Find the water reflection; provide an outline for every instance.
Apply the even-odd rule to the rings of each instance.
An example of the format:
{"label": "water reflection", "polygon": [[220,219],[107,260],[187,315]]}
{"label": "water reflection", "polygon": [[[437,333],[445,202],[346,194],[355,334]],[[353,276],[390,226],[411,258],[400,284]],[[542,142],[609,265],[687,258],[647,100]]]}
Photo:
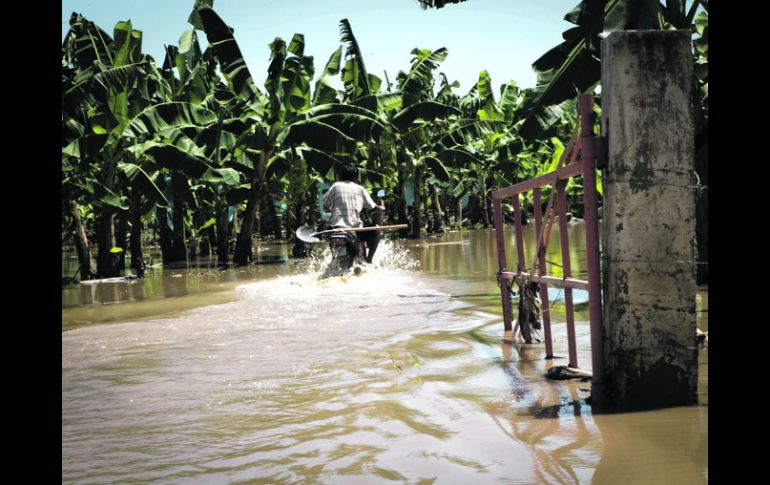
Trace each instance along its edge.
{"label": "water reflection", "polygon": [[[426,239],[416,243],[406,243],[414,247],[419,247],[421,251],[421,270],[459,277],[495,275],[498,271],[497,262],[496,238],[494,229],[482,229],[448,233],[440,237]],[[585,226],[581,222],[568,225],[570,248],[570,256],[572,275],[576,278],[584,278],[586,274],[586,259]],[[561,254],[559,228],[554,226],[546,255],[548,275],[563,276],[563,259]],[[530,270],[536,250],[537,236],[533,225],[523,226],[525,261],[525,267]],[[507,269],[516,270],[517,261],[514,230],[509,224],[505,229]]]}
{"label": "water reflection", "polygon": [[[404,242],[405,246],[420,252],[420,269],[425,273],[460,279],[464,281],[485,282],[481,287],[486,299],[480,303],[480,307],[491,313],[500,313],[500,301],[495,276],[498,270],[495,229],[482,229],[449,233],[440,237],[430,238],[416,242]],[[568,226],[570,245],[570,261],[573,278],[587,279],[585,232],[585,225],[581,223],[573,223]],[[554,226],[546,255],[548,275],[563,276],[559,230],[558,226]],[[560,320],[565,319],[564,289],[549,286],[548,293],[550,304],[551,319]],[[533,258],[536,253],[537,236],[533,225],[523,226],[524,253],[527,271],[531,270]],[[506,267],[510,270],[516,270],[517,264],[515,234],[511,225],[505,227],[506,253]],[[588,319],[587,291],[573,288],[573,298],[575,319]]]}
{"label": "water reflection", "polygon": [[[62,307],[66,308],[85,305],[130,302],[151,298],[175,297],[195,293],[214,291],[220,283],[249,281],[254,279],[277,274],[286,273],[285,266],[289,261],[290,244],[280,243],[264,243],[255,248],[255,264],[242,268],[219,267],[215,258],[201,257],[186,263],[177,263],[164,266],[159,263],[149,265],[146,271],[146,277],[141,279],[110,278],[103,280],[84,281],[79,284],[62,287]],[[70,275],[77,270],[77,260],[66,256],[62,260],[62,275]],[[160,256],[156,254],[154,259],[159,260]]]}
{"label": "water reflection", "polygon": [[[244,282],[273,277],[291,272],[295,264],[288,261],[289,244],[272,244],[259,247],[257,263],[246,267],[218,267],[215,259],[201,258],[190,263],[167,266],[155,265],[146,269],[146,277],[141,279],[112,278],[104,280],[88,281],[62,288],[62,319],[63,329],[70,329],[84,324],[101,323],[172,314],[198,307],[226,302],[239,298],[235,288]],[[64,272],[68,271],[72,262],[65,259],[63,263]]]}

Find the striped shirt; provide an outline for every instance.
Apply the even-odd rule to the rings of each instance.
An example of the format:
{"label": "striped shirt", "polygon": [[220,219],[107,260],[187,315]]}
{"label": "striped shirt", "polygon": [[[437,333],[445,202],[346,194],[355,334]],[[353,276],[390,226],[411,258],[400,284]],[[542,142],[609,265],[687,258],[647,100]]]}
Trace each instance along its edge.
{"label": "striped shirt", "polygon": [[359,217],[359,213],[365,208],[373,208],[377,206],[369,194],[362,186],[350,181],[340,181],[333,184],[323,197],[323,202],[324,208],[330,211],[330,227],[362,227],[363,223]]}

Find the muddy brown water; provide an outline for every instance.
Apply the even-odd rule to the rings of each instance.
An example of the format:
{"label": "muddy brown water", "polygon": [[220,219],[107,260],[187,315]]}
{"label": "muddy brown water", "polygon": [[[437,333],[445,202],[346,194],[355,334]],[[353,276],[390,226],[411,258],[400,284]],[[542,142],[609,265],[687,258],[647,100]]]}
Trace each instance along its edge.
{"label": "muddy brown water", "polygon": [[[699,405],[644,412],[595,416],[586,401],[591,383],[544,380],[548,367],[567,364],[566,328],[557,290],[553,318],[555,360],[544,360],[544,345],[504,344],[499,294],[493,277],[497,271],[494,230],[475,230],[416,241],[383,244],[373,268],[356,277],[316,280],[321,262],[288,260],[286,245],[260,245],[263,263],[240,269],[219,270],[204,263],[190,269],[153,268],[144,280],[82,284],[62,290],[62,481],[66,483],[449,483],[706,483],[708,431],[707,349],[700,350]],[[576,328],[579,366],[590,371],[590,336],[585,305],[578,307]],[[583,225],[571,225],[573,275],[584,269]],[[698,326],[708,331],[708,293],[701,290],[698,297]],[[548,258],[556,275],[560,261],[557,232]],[[532,227],[525,236],[528,254],[532,254]],[[586,300],[576,292],[575,303]]]}

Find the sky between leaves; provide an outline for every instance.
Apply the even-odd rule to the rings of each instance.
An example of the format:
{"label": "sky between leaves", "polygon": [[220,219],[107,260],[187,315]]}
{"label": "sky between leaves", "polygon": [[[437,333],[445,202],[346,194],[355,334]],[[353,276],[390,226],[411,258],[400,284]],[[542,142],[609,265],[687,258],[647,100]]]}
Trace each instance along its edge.
{"label": "sky between leaves", "polygon": [[[256,84],[261,88],[267,75],[269,43],[280,36],[288,43],[295,32],[305,34],[306,55],[313,56],[317,77],[331,55],[340,44],[339,20],[348,19],[361,49],[368,72],[381,78],[385,89],[385,70],[392,84],[399,70],[409,71],[411,52],[415,47],[433,50],[446,46],[449,55],[436,72],[445,72],[450,83],[459,80],[460,88],[454,91],[462,96],[477,82],[479,71],[487,69],[495,87],[513,80],[522,88],[534,87],[537,79],[530,65],[544,53],[562,41],[561,33],[572,25],[562,19],[580,0],[471,0],[439,9],[422,10],[416,0],[214,0],[214,9],[232,29]],[[142,51],[154,57],[158,66],[162,65],[165,45],[178,44],[181,34],[192,27],[186,22],[195,0],[62,0],[62,40],[68,31],[71,12],[80,13],[110,34],[118,21],[131,20],[134,28],[143,32]],[[198,32],[202,48],[207,45],[205,34]]]}

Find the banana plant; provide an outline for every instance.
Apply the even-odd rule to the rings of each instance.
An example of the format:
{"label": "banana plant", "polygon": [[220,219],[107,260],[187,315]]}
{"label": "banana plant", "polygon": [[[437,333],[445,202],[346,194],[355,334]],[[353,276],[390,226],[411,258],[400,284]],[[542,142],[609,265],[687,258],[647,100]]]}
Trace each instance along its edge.
{"label": "banana plant", "polygon": [[[499,162],[497,152],[516,144],[516,140],[508,132],[508,121],[512,116],[512,110],[507,110],[503,102],[506,98],[505,94],[512,92],[509,85],[503,86],[503,95],[499,106],[495,101],[491,89],[491,81],[487,72],[482,70],[479,80],[467,95],[459,100],[465,116],[452,125],[442,137],[437,140],[435,146],[436,152],[450,174],[451,183],[447,189],[457,204],[455,219],[458,228],[462,228],[462,200],[465,195],[470,195],[471,207],[479,209],[483,227],[488,227],[491,219],[488,198],[494,188],[489,182],[493,180],[500,186],[511,185],[502,175],[503,163]],[[471,209],[471,222],[475,220]],[[511,157],[507,157],[502,161],[507,161]]]}
{"label": "banana plant", "polygon": [[[251,166],[248,176],[250,191],[233,260],[236,265],[247,264],[251,258],[251,237],[253,224],[260,200],[264,200],[271,183],[280,180],[299,156],[311,167],[321,160],[334,162],[339,154],[348,153],[355,148],[356,137],[365,137],[388,130],[371,111],[359,107],[333,103],[320,105],[321,99],[330,99],[329,84],[321,81],[321,90],[315,98],[319,104],[313,108],[309,84],[314,72],[312,58],[304,55],[304,36],[296,33],[288,45],[278,37],[269,45],[271,53],[264,95],[256,86],[231,30],[208,5],[195,9],[230,89],[245,102],[244,116],[252,123],[238,138],[234,151],[234,157],[245,157]],[[349,96],[368,95],[372,89],[371,83],[377,83],[373,76],[361,76],[365,69],[359,52],[350,51],[342,76],[348,78]],[[333,54],[325,69],[327,75],[336,71],[339,56]],[[355,43],[350,31],[351,42]]]}
{"label": "banana plant", "polygon": [[[174,209],[176,250],[183,254],[174,258],[164,244],[164,261],[186,259],[185,236],[178,231],[185,226],[180,194],[188,193],[190,173],[197,177],[210,168],[210,164],[193,142],[180,130],[205,128],[218,118],[203,105],[211,100],[204,92],[210,88],[211,68],[202,63],[197,41],[193,36],[183,34],[181,54],[176,55],[176,66],[180,72],[180,82],[175,81],[164,64],[163,74],[157,70],[150,56],[140,55],[140,62],[128,65],[119,65],[103,72],[98,70],[101,61],[95,60],[66,92],[63,98],[64,113],[82,113],[90,128],[96,135],[106,135],[107,139],[100,153],[102,169],[94,182],[95,189],[105,194],[101,200],[113,208],[110,218],[117,213],[121,227],[126,228],[129,212],[132,220],[131,242],[132,266],[140,274],[143,270],[141,241],[142,217],[157,206],[163,212],[168,207]],[[118,54],[112,56],[113,64],[123,64],[139,55],[141,35],[132,29],[130,22],[118,23],[116,39],[134,39],[133,43],[106,42],[107,49],[100,49],[94,38],[105,39],[104,35],[84,19],[73,16],[75,27],[91,27],[88,37],[92,40],[92,58],[97,54],[103,58],[115,47]],[[82,59],[89,50],[75,48],[82,43],[74,27],[70,47],[65,43],[65,60],[69,52],[79,52]],[[115,246],[113,230],[110,226],[106,232],[111,239],[110,246]],[[119,241],[118,258],[124,254],[125,241]],[[160,231],[164,233],[166,217],[161,217]],[[82,100],[79,104],[70,102],[76,95]],[[125,229],[117,231],[119,236],[125,236]],[[102,101],[105,96],[108,102],[106,110]],[[72,152],[76,146],[67,146]]]}
{"label": "banana plant", "polygon": [[201,54],[196,31],[192,28],[181,35],[179,46],[166,47],[166,57],[161,71],[163,78],[170,87],[167,103],[162,103],[137,118],[127,131],[127,135],[136,139],[134,148],[145,155],[144,160],[159,161],[165,187],[170,196],[169,205],[170,215],[165,207],[158,207],[158,225],[164,262],[182,261],[187,259],[188,241],[193,249],[202,232],[206,233],[205,242],[217,245],[220,264],[227,264],[227,247],[232,224],[228,223],[228,207],[238,204],[246,198],[237,168],[237,161],[231,155],[236,138],[247,128],[249,121],[241,116],[245,102],[222,83],[216,72],[216,61],[211,47]]}
{"label": "banana plant", "polygon": [[[445,179],[446,173],[432,148],[432,141],[450,125],[450,120],[460,116],[461,112],[457,107],[438,101],[434,95],[434,81],[433,73],[446,58],[448,54],[447,48],[442,47],[433,51],[417,48],[411,51],[412,57],[409,72],[399,72],[396,77],[397,94],[401,97],[400,109],[388,112],[391,124],[397,129],[398,137],[395,146],[399,186],[398,223],[408,223],[407,204],[407,181],[411,179],[414,192],[414,200],[412,208],[410,237],[419,237],[423,225],[422,216],[422,209],[425,202],[424,191],[424,184],[429,178],[433,182]],[[451,102],[452,98],[447,95],[451,92],[451,87],[442,92],[442,100]],[[431,194],[436,194],[431,184]]]}
{"label": "banana plant", "polygon": [[[121,177],[119,165],[126,147],[121,134],[133,116],[154,101],[147,94],[153,87],[152,59],[141,54],[141,32],[133,29],[130,21],[116,23],[114,31],[114,39],[79,14],[73,14],[70,20],[70,28],[62,47],[63,85],[62,115],[64,123],[73,126],[77,123],[82,127],[81,135],[63,141],[63,156],[81,156],[86,152],[92,169],[87,184],[93,190],[97,227],[98,254],[96,275],[102,277],[118,276],[122,270],[118,265],[119,260],[117,256],[123,249],[115,246],[114,214],[127,211],[128,207],[119,187]],[[93,135],[103,135],[99,150],[82,150],[81,145],[93,144]],[[78,132],[70,130],[65,134],[70,135]]]}
{"label": "banana plant", "polygon": [[689,2],[682,0],[667,0],[664,5],[658,1],[638,0],[584,0],[564,16],[564,20],[575,25],[561,34],[564,41],[544,54],[532,64],[538,76],[537,85],[525,100],[526,119],[519,132],[526,140],[533,140],[559,120],[558,110],[554,108],[565,100],[576,98],[577,94],[593,89],[600,82],[601,39],[611,32],[621,30],[667,29],[672,28],[698,30],[694,20],[701,6],[707,13],[708,1],[696,0]]}
{"label": "banana plant", "polygon": [[341,39],[345,48],[345,62],[342,71],[342,78],[345,89],[345,101],[354,101],[360,98],[371,95],[379,91],[381,84],[381,78],[367,72],[361,50],[347,18],[340,21]]}
{"label": "banana plant", "polygon": [[83,135],[85,127],[71,119],[64,123],[64,130],[62,156],[62,194],[63,226],[72,237],[78,258],[80,278],[85,281],[96,276],[92,266],[90,246],[85,223],[82,214],[82,208],[92,212],[91,202],[93,198],[93,175],[95,168],[90,162],[89,151],[98,152],[106,139],[105,135]]}
{"label": "banana plant", "polygon": [[422,208],[425,198],[423,197],[424,181],[432,175],[443,181],[448,177],[441,165],[433,148],[433,141],[448,128],[453,118],[459,117],[461,113],[459,109],[433,101],[422,101],[401,110],[393,116],[392,124],[398,131],[398,140],[396,145],[400,187],[399,213],[401,218],[406,217],[407,197],[405,186],[407,180],[413,180],[414,198],[412,209],[412,224],[410,237],[419,237],[422,226]]}
{"label": "banana plant", "polygon": [[[457,100],[463,117],[456,119],[433,143],[434,150],[450,175],[451,182],[446,188],[455,200],[459,201],[466,195],[476,194],[484,227],[488,227],[490,223],[488,197],[495,186],[508,185],[510,180],[505,174],[511,171],[513,164],[509,163],[516,150],[517,140],[511,128],[516,116],[518,105],[518,88],[512,82],[502,86],[500,103],[495,101],[490,77],[487,71],[480,71],[479,79],[466,96]],[[461,213],[457,210],[456,223],[461,221]]]}
{"label": "banana plant", "polygon": [[224,85],[216,72],[216,60],[211,46],[201,53],[196,30],[190,29],[183,33],[177,46],[167,46],[162,75],[172,89],[171,101],[189,106],[193,114],[207,113],[204,119],[199,118],[190,124],[178,119],[172,124],[155,130],[155,143],[168,150],[171,145],[194,157],[177,157],[193,164],[185,167],[165,167],[164,173],[171,183],[167,186],[172,194],[170,217],[164,208],[158,208],[158,218],[164,262],[187,260],[188,246],[193,252],[199,242],[205,242],[205,252],[209,252],[211,245],[217,245],[220,264],[226,264],[232,225],[228,219],[231,212],[228,208],[241,203],[246,198],[237,168],[241,165],[231,156],[235,141],[251,122],[242,116],[245,102]]}

